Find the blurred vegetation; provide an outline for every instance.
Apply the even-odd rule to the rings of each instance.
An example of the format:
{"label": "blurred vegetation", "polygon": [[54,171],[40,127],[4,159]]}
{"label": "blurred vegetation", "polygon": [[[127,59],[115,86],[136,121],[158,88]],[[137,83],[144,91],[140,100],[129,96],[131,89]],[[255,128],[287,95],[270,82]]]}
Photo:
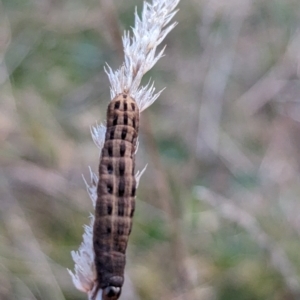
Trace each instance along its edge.
{"label": "blurred vegetation", "polygon": [[[141,180],[137,196],[137,209],[128,250],[125,286],[122,299],[269,300],[300,300],[300,175],[300,104],[299,100],[300,4],[299,0],[209,0],[182,1],[176,19],[180,24],[168,35],[166,54],[146,77],[155,79],[157,90],[167,87],[155,104],[142,113],[140,145],[137,160],[139,170],[148,162],[148,168]],[[31,300],[86,299],[85,295],[74,288],[66,269],[74,266],[69,252],[79,247],[84,225],[93,209],[80,174],[89,177],[88,165],[96,172],[99,153],[90,136],[90,126],[105,119],[106,106],[109,100],[109,82],[103,70],[106,62],[116,69],[123,61],[119,34],[133,25],[134,6],[142,7],[142,1],[78,0],[0,0],[0,281],[0,299]]]}

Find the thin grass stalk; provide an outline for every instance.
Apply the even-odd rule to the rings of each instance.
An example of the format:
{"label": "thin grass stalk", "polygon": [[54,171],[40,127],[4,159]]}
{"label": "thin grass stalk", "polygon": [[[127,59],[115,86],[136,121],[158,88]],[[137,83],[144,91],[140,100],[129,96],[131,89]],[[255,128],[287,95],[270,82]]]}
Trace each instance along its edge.
{"label": "thin grass stalk", "polygon": [[[125,32],[122,39],[124,51],[124,64],[118,69],[114,71],[107,65],[105,69],[110,82],[111,100],[121,93],[125,93],[135,100],[141,112],[151,105],[159,96],[161,92],[155,93],[154,83],[150,81],[144,86],[140,85],[143,75],[152,68],[155,64],[163,55],[165,47],[156,55],[157,46],[161,43],[168,33],[175,27],[177,23],[173,23],[168,25],[171,20],[177,11],[175,9],[180,0],[153,0],[151,4],[146,2],[144,4],[141,18],[135,10],[135,25],[132,29],[132,36],[129,32]],[[93,227],[95,218],[92,213],[90,216],[90,224],[85,226],[85,231],[83,235],[83,241],[78,251],[72,251],[72,256],[75,263],[74,273],[69,270],[71,277],[76,288],[86,293],[89,299],[95,298],[96,276],[94,261],[95,256],[93,246]],[[106,126],[102,124],[95,126],[91,129],[93,140],[101,152],[105,138]],[[95,208],[97,197],[98,176],[90,169],[90,185],[85,181],[89,195]],[[143,172],[138,172],[135,177],[138,184],[140,178]],[[100,300],[102,297],[102,291],[100,288],[96,298]]]}

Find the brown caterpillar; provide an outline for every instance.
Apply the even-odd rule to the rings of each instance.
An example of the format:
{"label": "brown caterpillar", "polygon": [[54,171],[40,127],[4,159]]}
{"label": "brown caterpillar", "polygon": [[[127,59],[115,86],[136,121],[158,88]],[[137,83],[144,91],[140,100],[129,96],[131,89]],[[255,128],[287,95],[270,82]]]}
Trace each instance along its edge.
{"label": "brown caterpillar", "polygon": [[94,299],[101,288],[103,291],[103,300],[115,300],[119,298],[124,280],[124,271],[126,259],[125,255],[128,239],[131,231],[133,214],[135,209],[135,204],[136,182],[134,173],[135,165],[135,157],[136,143],[139,125],[139,110],[135,100],[131,98],[128,94],[123,93],[116,96],[110,103],[107,110],[107,127],[104,145],[101,154],[99,169],[99,180],[97,188],[97,198],[95,212],[95,219],[93,231],[93,244],[95,255],[95,263],[97,278],[97,287],[94,294]]}

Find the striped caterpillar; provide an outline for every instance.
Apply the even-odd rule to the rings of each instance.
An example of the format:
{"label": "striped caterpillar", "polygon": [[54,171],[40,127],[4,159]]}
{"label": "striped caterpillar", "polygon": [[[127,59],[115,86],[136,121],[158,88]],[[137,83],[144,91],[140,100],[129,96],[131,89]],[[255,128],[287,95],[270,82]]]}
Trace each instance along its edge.
{"label": "striped caterpillar", "polygon": [[100,288],[103,292],[103,300],[115,300],[119,298],[124,280],[125,256],[126,248],[132,225],[132,219],[135,208],[136,181],[134,172],[135,166],[135,154],[139,123],[139,110],[135,100],[131,98],[128,94],[123,93],[116,96],[110,103],[107,110],[107,126],[104,145],[101,154],[99,169],[99,180],[97,188],[97,197],[95,213],[95,219],[93,231],[93,244],[95,256],[95,265],[97,277],[97,287],[94,294],[94,300]]}

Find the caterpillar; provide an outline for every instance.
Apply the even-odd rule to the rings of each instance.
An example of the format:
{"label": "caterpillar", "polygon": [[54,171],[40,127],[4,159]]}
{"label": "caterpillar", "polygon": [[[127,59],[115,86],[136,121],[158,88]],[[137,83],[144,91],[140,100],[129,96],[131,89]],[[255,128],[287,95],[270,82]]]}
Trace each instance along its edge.
{"label": "caterpillar", "polygon": [[95,212],[95,220],[93,230],[93,244],[95,256],[95,264],[97,285],[94,295],[94,300],[100,288],[103,292],[103,300],[115,300],[119,298],[124,280],[124,271],[126,260],[125,254],[128,240],[132,226],[132,219],[135,208],[136,181],[135,176],[135,155],[139,124],[139,109],[134,99],[125,93],[120,93],[109,103],[107,111],[107,126],[104,144],[101,154],[99,168],[99,180],[97,188],[97,198]]}

